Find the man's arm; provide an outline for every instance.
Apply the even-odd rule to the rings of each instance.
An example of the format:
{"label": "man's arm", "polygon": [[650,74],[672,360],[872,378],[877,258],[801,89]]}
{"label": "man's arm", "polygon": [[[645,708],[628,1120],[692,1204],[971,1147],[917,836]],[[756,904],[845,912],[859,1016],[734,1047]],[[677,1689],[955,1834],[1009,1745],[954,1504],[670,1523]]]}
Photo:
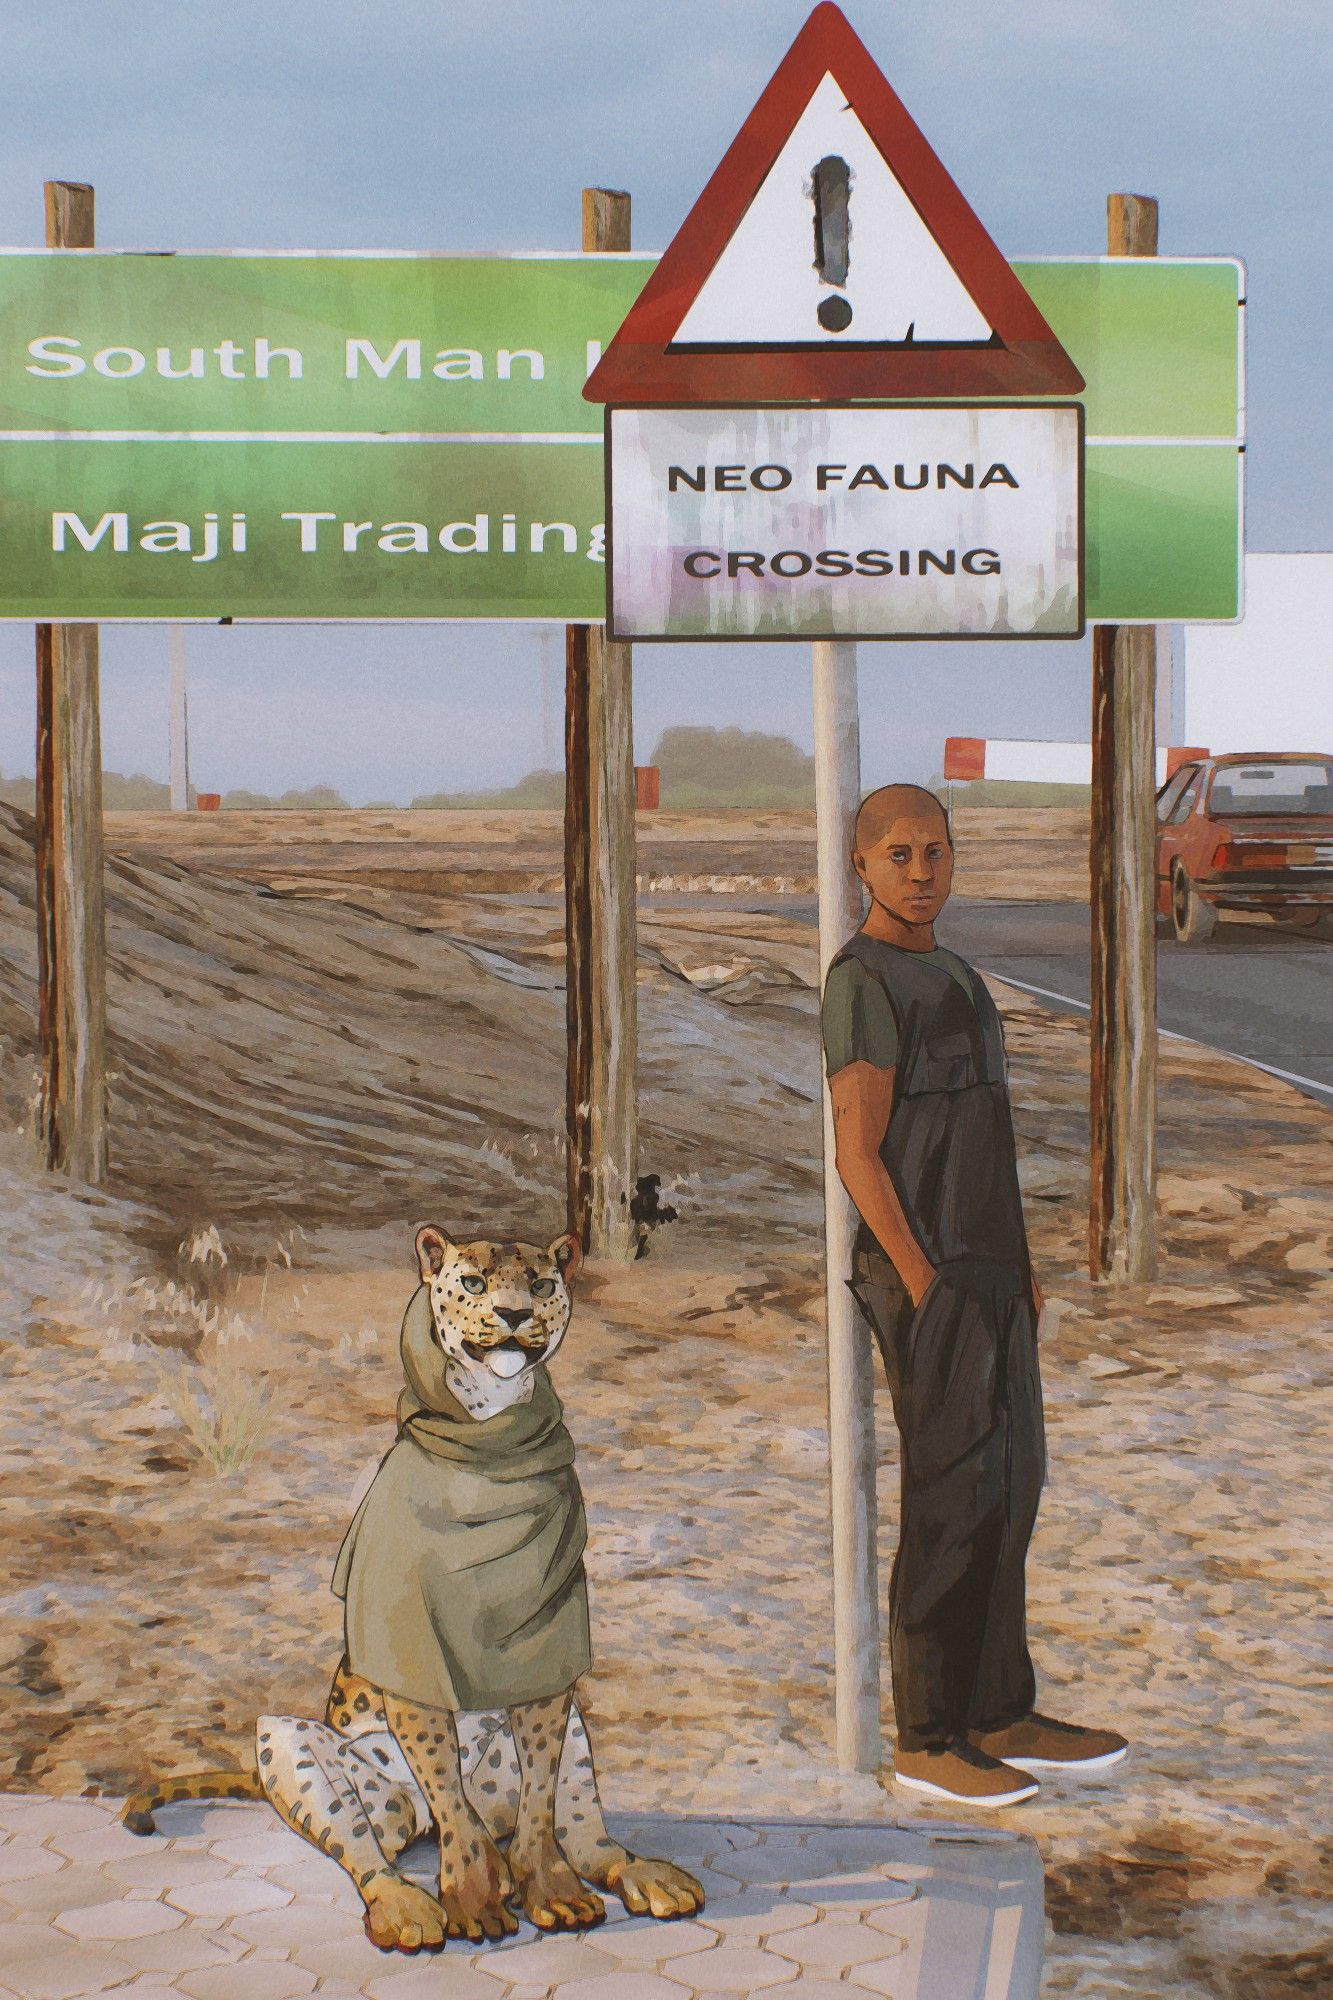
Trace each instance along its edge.
{"label": "man's arm", "polygon": [[896,1071],[856,1060],[837,1071],[829,1082],[834,1122],[837,1172],[856,1208],[894,1266],[915,1305],[919,1304],[937,1274],[909,1225],[894,1185],[879,1155],[892,1111]]}

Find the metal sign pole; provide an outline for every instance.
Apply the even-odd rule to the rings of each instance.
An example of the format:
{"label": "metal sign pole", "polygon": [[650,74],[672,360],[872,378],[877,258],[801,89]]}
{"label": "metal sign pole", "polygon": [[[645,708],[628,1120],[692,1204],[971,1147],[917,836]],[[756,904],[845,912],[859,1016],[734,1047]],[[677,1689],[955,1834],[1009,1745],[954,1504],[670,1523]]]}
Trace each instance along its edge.
{"label": "metal sign pole", "polygon": [[[873,1772],[881,1766],[880,1663],[876,1542],[876,1464],[872,1343],[848,1288],[856,1217],[836,1170],[831,1102],[823,1090],[829,1459],[833,1570],[836,1744],[839,1766],[846,1771]],[[856,645],[842,641],[818,641],[812,646],[820,962],[821,986],[830,961],[862,922],[862,888],[851,863],[852,832],[861,788]]]}

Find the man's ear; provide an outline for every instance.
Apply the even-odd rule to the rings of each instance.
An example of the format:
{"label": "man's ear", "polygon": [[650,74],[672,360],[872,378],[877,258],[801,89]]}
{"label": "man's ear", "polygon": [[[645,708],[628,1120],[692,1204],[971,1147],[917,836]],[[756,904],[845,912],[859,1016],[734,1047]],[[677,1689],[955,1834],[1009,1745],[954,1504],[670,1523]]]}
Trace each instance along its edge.
{"label": "man's ear", "polygon": [[415,1238],[415,1246],[422,1282],[428,1284],[432,1278],[438,1275],[453,1245],[452,1241],[443,1230],[433,1225],[426,1225],[417,1230]]}
{"label": "man's ear", "polygon": [[554,1258],[568,1287],[572,1287],[583,1260],[582,1246],[578,1234],[569,1233],[555,1240],[549,1247],[548,1254]]}
{"label": "man's ear", "polygon": [[851,858],[855,872],[863,883],[867,883],[866,869],[864,857],[859,849],[853,849]]}

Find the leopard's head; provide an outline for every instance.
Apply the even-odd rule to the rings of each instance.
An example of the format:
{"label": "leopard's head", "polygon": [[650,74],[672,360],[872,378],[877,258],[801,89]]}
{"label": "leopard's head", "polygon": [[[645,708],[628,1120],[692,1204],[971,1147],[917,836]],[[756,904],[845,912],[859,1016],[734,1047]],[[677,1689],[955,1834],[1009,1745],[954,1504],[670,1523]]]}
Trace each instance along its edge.
{"label": "leopard's head", "polygon": [[434,1337],[445,1362],[446,1386],[471,1416],[482,1420],[531,1397],[535,1367],[550,1360],[564,1337],[572,1311],[571,1288],[582,1258],[578,1237],[565,1234],[544,1249],[530,1244],[482,1239],[459,1244],[438,1226],[428,1225],[416,1231],[416,1250],[421,1278],[429,1293]]}

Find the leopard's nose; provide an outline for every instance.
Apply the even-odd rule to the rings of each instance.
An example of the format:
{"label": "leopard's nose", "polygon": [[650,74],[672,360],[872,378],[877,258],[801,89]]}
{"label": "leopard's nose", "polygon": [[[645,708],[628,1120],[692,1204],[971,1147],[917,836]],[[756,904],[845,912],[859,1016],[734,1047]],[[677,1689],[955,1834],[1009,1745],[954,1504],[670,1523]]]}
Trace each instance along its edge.
{"label": "leopard's nose", "polygon": [[496,1307],[497,1316],[512,1333],[532,1319],[532,1315],[530,1309],[509,1309]]}

